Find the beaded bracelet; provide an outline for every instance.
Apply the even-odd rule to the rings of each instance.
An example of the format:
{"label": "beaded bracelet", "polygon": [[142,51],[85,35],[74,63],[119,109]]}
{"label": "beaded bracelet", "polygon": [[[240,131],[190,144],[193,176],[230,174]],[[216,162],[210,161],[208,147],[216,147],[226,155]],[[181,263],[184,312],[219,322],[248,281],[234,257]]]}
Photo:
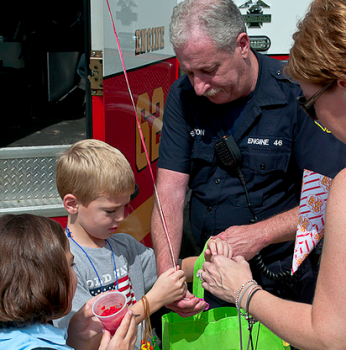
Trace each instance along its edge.
{"label": "beaded bracelet", "polygon": [[[247,316],[245,314],[241,313],[240,308],[241,310],[241,303],[244,296],[250,287],[251,288],[253,286],[257,286],[259,285],[255,282],[251,283],[249,283],[244,289],[240,297],[238,302],[236,303],[236,307],[241,315],[243,316]],[[245,311],[245,308],[244,309]]]}
{"label": "beaded bracelet", "polygon": [[250,332],[250,338],[252,342],[252,329],[253,325],[252,321],[249,321],[249,315],[243,314],[240,309],[241,309],[241,302],[248,289],[252,287],[251,291],[250,292],[259,287],[256,281],[252,279],[247,281],[239,288],[239,289],[236,296],[235,304],[238,311],[239,328],[240,336],[240,349],[243,349],[242,342],[242,329],[241,316],[243,316],[247,319],[248,323],[248,329]]}
{"label": "beaded bracelet", "polygon": [[[257,322],[249,313],[249,308],[250,302],[253,296],[257,291],[262,290],[262,287],[258,285],[256,281],[252,280],[248,280],[242,285],[238,291],[235,304],[239,314],[239,317],[243,315],[248,322],[249,326],[248,327],[249,330],[255,322]],[[249,290],[248,294],[247,295],[245,306],[244,308],[245,314],[241,312],[241,303],[243,298],[248,290]]]}
{"label": "beaded bracelet", "polygon": [[238,300],[241,292],[246,285],[247,284],[253,282],[257,284],[257,282],[255,280],[251,279],[252,280],[248,280],[244,283],[242,285],[239,289],[236,296],[235,304],[237,309],[238,309]]}

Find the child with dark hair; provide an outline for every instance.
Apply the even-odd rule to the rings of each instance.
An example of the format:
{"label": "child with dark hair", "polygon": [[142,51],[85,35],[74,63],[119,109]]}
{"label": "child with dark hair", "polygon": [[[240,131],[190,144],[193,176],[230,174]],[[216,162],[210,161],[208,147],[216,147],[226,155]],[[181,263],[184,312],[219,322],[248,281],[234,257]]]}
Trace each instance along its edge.
{"label": "child with dark hair", "polygon": [[[97,330],[93,328],[93,314],[91,308],[94,301],[97,297],[91,299],[71,318],[68,331],[59,329],[52,325],[52,321],[69,313],[72,305],[72,300],[76,290],[77,280],[73,267],[74,263],[74,256],[70,253],[69,242],[60,224],[50,219],[29,214],[14,215],[10,214],[0,217],[0,337],[0,349],[13,350],[22,350],[39,348],[88,350],[91,346],[91,338],[97,334]],[[128,350],[132,349],[136,340],[136,326],[133,311],[129,311],[112,339],[109,331],[104,331],[99,349],[106,350],[116,349]]]}

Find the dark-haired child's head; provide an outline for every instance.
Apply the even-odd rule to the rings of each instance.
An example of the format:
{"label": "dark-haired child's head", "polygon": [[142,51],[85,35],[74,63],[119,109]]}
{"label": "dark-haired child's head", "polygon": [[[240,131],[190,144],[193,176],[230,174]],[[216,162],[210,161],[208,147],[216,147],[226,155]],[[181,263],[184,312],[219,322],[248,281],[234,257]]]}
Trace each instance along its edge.
{"label": "dark-haired child's head", "polygon": [[76,277],[72,269],[73,257],[69,250],[69,243],[60,224],[48,218],[29,214],[9,215],[0,216],[0,327],[19,327],[35,323],[46,323],[65,314],[70,311],[72,298],[76,288]]}

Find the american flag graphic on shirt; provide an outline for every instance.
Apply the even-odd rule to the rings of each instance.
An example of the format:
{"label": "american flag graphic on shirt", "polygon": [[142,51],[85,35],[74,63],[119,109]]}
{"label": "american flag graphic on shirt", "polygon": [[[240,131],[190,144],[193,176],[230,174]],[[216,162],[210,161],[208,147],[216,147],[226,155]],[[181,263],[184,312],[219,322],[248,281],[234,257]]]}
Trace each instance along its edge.
{"label": "american flag graphic on shirt", "polygon": [[[134,293],[132,285],[131,280],[128,274],[126,273],[127,274],[118,279],[118,283],[119,291],[126,295],[127,299],[127,303],[129,307],[134,304],[136,303],[136,299]],[[112,283],[105,285],[101,286],[104,288],[99,287],[92,289],[90,289],[90,293],[93,297],[103,292],[109,291],[112,290],[117,290],[116,282],[112,282]]]}

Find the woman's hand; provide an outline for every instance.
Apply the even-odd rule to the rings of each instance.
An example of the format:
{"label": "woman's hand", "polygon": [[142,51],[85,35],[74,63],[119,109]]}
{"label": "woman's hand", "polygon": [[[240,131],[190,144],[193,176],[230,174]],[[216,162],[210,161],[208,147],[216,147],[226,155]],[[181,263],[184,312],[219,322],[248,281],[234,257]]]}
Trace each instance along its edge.
{"label": "woman's hand", "polygon": [[113,337],[111,335],[109,331],[105,330],[98,350],[132,350],[136,341],[137,337],[137,330],[135,318],[133,311],[129,310],[125,315],[119,327],[116,331]]}
{"label": "woman's hand", "polygon": [[203,265],[203,270],[199,270],[200,273],[203,280],[202,285],[203,288],[221,299],[231,303],[235,303],[237,293],[242,284],[247,281],[252,279],[252,274],[249,265],[243,257],[239,256],[230,259],[223,255],[213,255],[210,262],[205,262]]}

